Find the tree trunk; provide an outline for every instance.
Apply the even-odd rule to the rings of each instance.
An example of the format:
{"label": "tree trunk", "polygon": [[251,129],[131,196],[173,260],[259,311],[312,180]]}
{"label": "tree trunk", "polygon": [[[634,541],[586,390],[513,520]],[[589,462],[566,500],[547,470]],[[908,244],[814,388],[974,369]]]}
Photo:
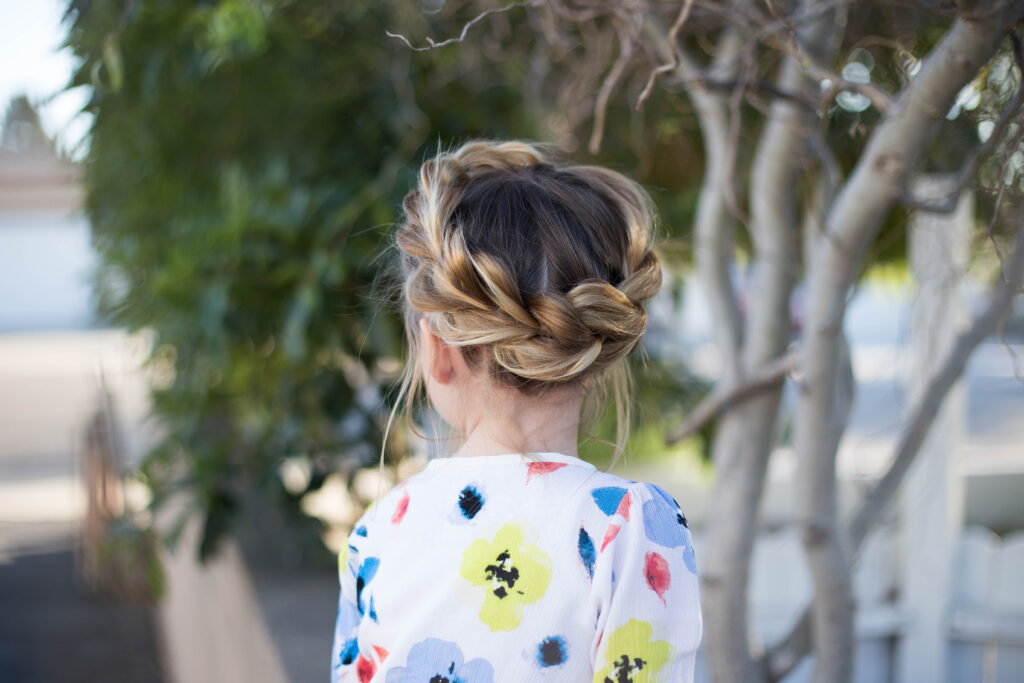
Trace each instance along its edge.
{"label": "tree trunk", "polygon": [[958,92],[994,54],[1004,37],[1004,30],[1021,17],[1024,0],[998,3],[973,19],[959,19],[933,52],[870,139],[863,155],[833,204],[826,223],[827,238],[819,240],[810,269],[808,315],[805,338],[803,372],[796,427],[801,509],[805,546],[814,584],[814,604],[811,611],[816,681],[823,683],[846,683],[852,676],[854,610],[845,544],[838,522],[836,506],[835,445],[832,434],[845,308],[849,293],[860,271],[865,250],[876,235],[885,215],[902,193],[908,174],[916,168]]}
{"label": "tree trunk", "polygon": [[[949,654],[947,616],[950,605],[953,552],[962,521],[962,478],[956,470],[966,408],[964,386],[953,386],[905,481],[901,499],[901,520],[903,556],[900,602],[914,625],[900,640],[897,661],[900,681],[945,681]],[[968,321],[962,293],[969,257],[969,241],[973,218],[973,194],[964,192],[953,215],[918,212],[912,217],[909,235],[909,259],[918,293],[913,306],[911,373],[906,390],[908,413],[920,402],[939,361],[948,355]],[[956,187],[956,177],[929,174],[914,179],[915,197],[940,201]],[[928,554],[916,551],[926,546]]]}
{"label": "tree trunk", "polygon": [[[710,501],[706,552],[703,569],[708,652],[714,678],[717,683],[736,683],[764,680],[764,671],[755,664],[748,634],[748,586],[758,511],[763,492],[768,461],[775,443],[782,384],[724,414],[716,432],[713,455],[716,471],[716,482]],[[800,233],[797,205],[797,190],[817,128],[814,112],[791,100],[774,101],[756,151],[751,176],[751,234],[754,245],[754,282],[749,299],[750,314],[740,357],[739,381],[785,353],[790,339],[790,296],[797,277],[797,258]],[[825,57],[837,25],[834,13],[826,13],[803,32],[801,42],[819,58]],[[816,87],[795,58],[786,58],[781,65],[777,81],[778,89],[790,92],[814,92]]]}
{"label": "tree trunk", "polygon": [[[732,428],[724,430],[720,427],[716,435],[713,455],[718,471],[716,482],[729,482],[723,497],[717,485],[709,511],[708,540],[701,569],[703,613],[711,667],[715,682],[748,680],[752,664],[747,638],[745,590],[736,591],[736,586],[745,586],[749,562],[735,561],[731,549],[749,547],[754,519],[744,520],[744,501],[759,494],[749,486],[757,486],[755,481],[742,482],[734,478],[731,469],[737,461],[729,454],[745,452],[745,431]],[[695,257],[697,277],[705,289],[713,318],[715,342],[722,355],[723,376],[719,380],[725,387],[739,383],[741,328],[731,270],[734,248],[734,221],[727,204],[727,187],[734,183],[729,155],[729,102],[727,96],[694,86],[690,90],[690,98],[697,113],[705,143],[706,171],[698,203],[695,231]],[[738,33],[731,31],[719,42],[716,65],[719,77],[734,77],[741,44]]]}
{"label": "tree trunk", "polygon": [[[690,99],[696,111],[705,146],[706,169],[697,205],[695,228],[695,263],[697,276],[706,291],[713,318],[714,338],[723,355],[724,381],[731,385],[737,380],[738,360],[741,336],[741,327],[735,293],[731,278],[733,258],[735,224],[727,206],[728,187],[734,184],[729,158],[729,104],[727,95],[711,92],[694,83],[689,90]],[[735,30],[728,30],[719,41],[717,53],[711,72],[715,77],[724,79],[734,77],[742,45],[740,36]],[[697,70],[684,58],[679,66],[684,78],[694,78]]]}
{"label": "tree trunk", "polygon": [[[644,32],[665,63],[678,59],[677,73],[687,85],[687,93],[697,116],[705,146],[705,171],[695,218],[695,262],[697,278],[706,292],[713,321],[713,337],[722,356],[723,376],[718,380],[721,386],[733,386],[739,383],[741,330],[739,312],[731,274],[734,250],[734,218],[727,207],[728,187],[735,182],[729,157],[729,97],[725,94],[709,90],[702,83],[700,70],[680,46],[668,44],[662,27],[650,22]],[[729,593],[737,585],[745,587],[749,562],[733,562],[726,551],[734,547],[749,547],[753,540],[744,538],[752,532],[754,522],[736,519],[720,531],[714,521],[724,507],[731,516],[727,501],[714,496],[709,524],[709,541],[701,562],[702,606],[711,667],[716,681],[743,681],[753,670],[746,633],[745,588],[738,597]],[[729,27],[719,38],[710,72],[715,79],[734,79],[743,42],[737,30]],[[730,453],[745,452],[744,430],[731,429],[728,434],[718,431],[715,449]],[[726,488],[731,500],[740,500],[737,510],[743,510],[742,501],[760,493],[738,486]],[[716,459],[719,470],[718,481],[733,481],[723,470],[729,467],[724,456]]]}

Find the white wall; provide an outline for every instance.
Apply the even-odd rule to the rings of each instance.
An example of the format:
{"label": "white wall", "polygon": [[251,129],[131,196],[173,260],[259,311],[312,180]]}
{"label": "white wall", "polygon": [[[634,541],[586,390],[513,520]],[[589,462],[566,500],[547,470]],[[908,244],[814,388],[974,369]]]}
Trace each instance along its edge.
{"label": "white wall", "polygon": [[60,212],[0,212],[0,332],[40,330],[79,329],[90,327],[94,321],[88,277],[97,259],[91,247],[89,226],[83,215]]}

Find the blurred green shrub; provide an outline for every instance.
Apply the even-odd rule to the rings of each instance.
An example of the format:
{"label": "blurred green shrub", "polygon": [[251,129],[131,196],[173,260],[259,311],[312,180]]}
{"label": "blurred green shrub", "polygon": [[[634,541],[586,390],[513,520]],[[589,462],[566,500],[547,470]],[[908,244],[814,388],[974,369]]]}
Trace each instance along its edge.
{"label": "blurred green shrub", "polygon": [[[71,0],[68,43],[81,61],[72,85],[91,85],[93,94],[86,110],[94,116],[85,167],[88,213],[101,262],[94,279],[101,312],[114,324],[153,333],[154,410],[165,432],[142,468],[158,509],[169,496],[184,490],[205,522],[201,553],[205,558],[237,518],[242,502],[254,488],[290,526],[294,549],[305,558],[322,550],[316,525],[299,512],[298,501],[334,470],[349,472],[378,458],[383,394],[398,368],[401,328],[387,301],[388,232],[419,163],[439,142],[475,137],[532,136],[534,129],[502,69],[520,69],[516,59],[461,64],[458,50],[416,54],[385,36],[386,28],[423,20],[415,3],[387,0],[364,2],[237,0],[209,1]],[[313,471],[305,491],[286,491],[278,473],[282,459],[308,457]]]}

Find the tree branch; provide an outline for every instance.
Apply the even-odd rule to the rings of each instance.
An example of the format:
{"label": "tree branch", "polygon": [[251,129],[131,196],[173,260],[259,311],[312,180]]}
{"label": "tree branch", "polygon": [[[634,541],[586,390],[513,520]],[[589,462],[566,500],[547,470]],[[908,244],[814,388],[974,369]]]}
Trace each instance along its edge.
{"label": "tree branch", "polygon": [[[1024,225],[1018,229],[1014,248],[1006,262],[1005,276],[989,295],[988,303],[941,361],[906,422],[894,449],[888,469],[861,501],[848,526],[847,534],[854,557],[870,531],[886,511],[922,444],[949,391],[961,376],[972,353],[983,340],[995,332],[1008,314],[1024,278]],[[808,607],[784,639],[765,653],[765,663],[770,681],[782,680],[811,650],[811,621]]]}
{"label": "tree branch", "polygon": [[847,91],[858,93],[866,97],[874,107],[884,114],[888,113],[893,105],[893,97],[888,93],[872,83],[859,83],[847,80],[835,71],[818,64],[808,63],[804,65],[809,74],[821,81],[828,80],[831,84],[821,97],[821,109],[825,110],[840,92]]}
{"label": "tree branch", "polygon": [[945,197],[937,201],[922,200],[912,196],[909,191],[905,191],[901,201],[904,206],[918,210],[939,213],[952,213],[956,208],[960,195],[972,180],[984,160],[996,149],[1008,127],[1024,104],[1024,50],[1019,37],[1011,31],[1010,36],[1016,64],[1020,73],[1020,78],[1017,91],[1000,116],[987,140],[973,151],[964,166],[952,191]]}
{"label": "tree branch", "polygon": [[405,35],[385,31],[387,36],[404,42],[413,51],[427,51],[439,48],[455,43],[460,43],[464,41],[471,27],[491,14],[502,13],[521,7],[537,7],[542,4],[540,0],[523,0],[525,1],[512,3],[501,7],[485,10],[467,22],[463,27],[459,37],[450,38],[441,42],[436,42],[428,36],[426,40],[428,45],[420,47],[414,46]]}
{"label": "tree branch", "polygon": [[1007,315],[1024,277],[1024,229],[1018,229],[1015,246],[1006,263],[1005,277],[994,288],[984,309],[965,332],[958,336],[956,343],[933,374],[905,426],[894,450],[889,469],[864,498],[849,526],[849,536],[854,545],[860,545],[885,510],[925,438],[932,423],[949,391],[962,374],[971,354],[984,339],[995,333]]}
{"label": "tree branch", "polygon": [[[797,59],[807,74],[820,82],[829,81],[830,86],[822,95],[819,106],[822,112],[840,91],[856,92],[866,97],[883,114],[887,113],[893,103],[893,97],[872,83],[858,83],[847,80],[805,49],[798,28],[800,22],[830,10],[829,5],[843,6],[850,4],[850,0],[840,0],[834,3],[820,2],[807,7],[801,16],[790,18],[779,15],[769,3],[769,7],[775,21],[764,26],[759,32],[766,44]],[[788,39],[778,39],[773,34],[783,29],[788,29]]]}
{"label": "tree branch", "polygon": [[595,101],[594,110],[594,125],[589,144],[589,150],[591,154],[597,154],[600,148],[604,130],[607,105],[611,93],[632,56],[632,41],[625,27],[617,20],[615,24],[620,46],[619,54],[602,83]]}
{"label": "tree branch", "polygon": [[820,82],[828,81],[830,85],[821,96],[819,107],[823,111],[839,92],[844,91],[855,92],[864,96],[883,114],[889,113],[894,101],[891,95],[872,83],[859,83],[850,81],[809,54],[800,43],[794,34],[789,40],[770,38],[766,39],[767,44],[797,59],[810,77]]}
{"label": "tree branch", "polygon": [[732,386],[720,385],[697,406],[682,425],[666,437],[666,445],[672,445],[691,436],[716,417],[748,399],[779,385],[789,373],[796,369],[799,363],[799,352],[795,350],[764,366],[754,374],[737,385]]}
{"label": "tree branch", "polygon": [[[736,164],[738,157],[742,123],[742,116],[741,105],[744,99],[743,95],[752,80],[756,71],[756,62],[754,52],[757,45],[750,45],[744,52],[744,67],[739,75],[740,85],[729,96],[729,126],[725,159],[726,167],[726,173],[731,179],[736,173]],[[737,194],[737,182],[730,182],[724,186],[724,195],[727,207],[736,221],[742,224],[749,225],[749,219],[740,204]]]}
{"label": "tree branch", "polygon": [[678,44],[678,36],[681,29],[689,17],[695,0],[683,0],[679,12],[668,33],[667,42],[671,48],[672,56],[671,61],[664,63],[652,70],[644,87],[637,99],[636,106],[637,111],[642,110],[644,103],[648,98],[658,77],[662,74],[677,70],[680,65],[680,58]]}
{"label": "tree branch", "polygon": [[[757,136],[749,168],[748,201],[750,216],[748,227],[752,245],[751,273],[753,277],[737,382],[742,387],[755,371],[768,380],[763,390],[723,416],[716,428],[712,452],[717,477],[709,505],[708,546],[705,550],[703,589],[705,605],[708,661],[718,680],[734,682],[758,680],[752,644],[746,628],[749,618],[748,590],[756,521],[777,428],[784,367],[796,365],[796,356],[778,361],[787,351],[791,335],[790,300],[796,273],[799,228],[797,191],[811,152],[810,139],[815,135],[819,119],[814,109],[806,109],[787,100],[775,99],[765,113],[765,121]],[[746,41],[740,83],[732,92],[728,155],[730,170],[736,158],[740,100],[757,74],[753,41]],[[796,59],[785,55],[774,70],[773,83],[780,89],[815,97],[819,88]],[[802,36],[817,54],[829,55],[835,34],[842,32],[846,22],[830,13],[800,27]],[[818,0],[800,0],[798,8],[814,6]],[[723,381],[723,390],[732,387]]]}
{"label": "tree branch", "polygon": [[[697,277],[706,289],[713,318],[715,342],[722,352],[726,371],[723,381],[727,385],[736,382],[735,374],[740,366],[741,320],[735,291],[731,278],[734,247],[734,225],[727,211],[724,186],[736,181],[730,173],[726,160],[728,143],[728,103],[722,94],[711,92],[695,83],[701,72],[694,59],[678,44],[675,50],[680,61],[677,71],[683,82],[690,83],[687,93],[695,111],[705,144],[706,166],[698,202],[694,228]],[[708,75],[715,80],[730,80],[736,78],[736,63],[742,48],[742,37],[730,26],[719,36]],[[645,40],[667,61],[673,48],[666,43],[666,32],[656,25],[656,17],[649,16],[643,27]]]}
{"label": "tree branch", "polygon": [[762,662],[768,683],[775,683],[788,676],[790,672],[794,670],[812,649],[812,630],[811,611],[809,605],[804,610],[795,624],[783,639],[764,653]]}
{"label": "tree branch", "polygon": [[782,100],[790,101],[812,111],[820,111],[820,106],[818,100],[801,93],[785,90],[776,85],[760,79],[753,79],[742,83],[734,79],[726,80],[716,79],[701,75],[678,82],[704,87],[710,90],[726,92],[732,92],[745,84],[750,90]]}

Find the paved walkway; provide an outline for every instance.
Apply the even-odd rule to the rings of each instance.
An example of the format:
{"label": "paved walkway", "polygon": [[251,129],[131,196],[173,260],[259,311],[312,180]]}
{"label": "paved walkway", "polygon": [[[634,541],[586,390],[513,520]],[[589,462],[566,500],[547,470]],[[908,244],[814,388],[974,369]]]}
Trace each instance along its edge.
{"label": "paved walkway", "polygon": [[115,331],[0,335],[0,680],[4,683],[160,683],[163,679],[150,610],[141,606],[111,602],[92,593],[75,577],[74,542],[85,499],[78,469],[78,455],[85,423],[95,403],[98,366],[127,400],[118,407],[132,419],[139,408],[139,389],[132,384],[125,336]]}
{"label": "paved walkway", "polygon": [[[92,683],[100,681],[123,683],[159,683],[163,680],[149,609],[139,605],[113,603],[94,594],[76,580],[70,529],[39,526],[35,530],[22,525],[18,530],[22,537],[49,538],[50,542],[9,553],[0,570],[0,681],[15,683]],[[13,529],[0,527],[9,534]]]}

